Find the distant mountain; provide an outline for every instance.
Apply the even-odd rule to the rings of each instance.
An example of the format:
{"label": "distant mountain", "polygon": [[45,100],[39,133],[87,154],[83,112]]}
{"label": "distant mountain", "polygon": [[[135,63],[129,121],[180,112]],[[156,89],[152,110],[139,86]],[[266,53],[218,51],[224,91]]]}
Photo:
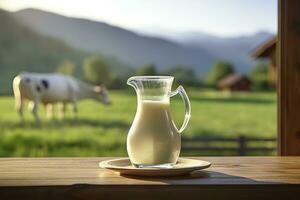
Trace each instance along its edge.
{"label": "distant mountain", "polygon": [[14,13],[14,16],[21,22],[39,33],[44,35],[58,38],[63,40],[72,46],[88,52],[98,52],[107,55],[114,56],[122,61],[131,65],[136,68],[147,63],[154,63],[162,70],[173,65],[181,64],[192,68],[199,73],[206,73],[210,67],[216,56],[209,53],[200,46],[186,46],[165,39],[143,36],[127,30],[104,23],[82,19],[67,17],[52,13],[33,9],[26,9]]}
{"label": "distant mountain", "polygon": [[206,50],[217,57],[228,61],[234,64],[239,72],[244,72],[244,73],[248,72],[250,68],[254,65],[254,61],[249,58],[249,52],[268,39],[275,35],[268,32],[259,32],[255,34],[251,35],[235,37],[220,37],[208,34],[197,32],[192,33],[170,34],[168,38],[181,44],[190,47],[200,47]]}
{"label": "distant mountain", "polygon": [[249,58],[249,52],[261,43],[273,35],[267,32],[262,32],[252,35],[236,37],[220,37],[209,34],[198,32],[178,33],[153,36],[148,36],[121,28],[104,23],[83,19],[66,17],[61,15],[34,9],[26,9],[11,14],[20,22],[42,35],[57,38],[65,42],[72,47],[94,54],[100,53],[107,56],[112,57],[126,64],[124,66],[116,65],[115,69],[120,69],[121,72],[130,65],[136,68],[147,63],[153,63],[157,65],[161,71],[173,65],[183,65],[191,68],[202,75],[207,73],[213,62],[218,59],[226,60],[234,64],[237,71],[241,73],[247,73],[256,62]]}
{"label": "distant mountain", "polygon": [[86,55],[82,52],[72,48],[60,40],[48,37],[42,36],[38,34],[16,21],[10,13],[0,9],[0,23],[1,27],[0,36],[0,93],[8,93],[12,92],[11,87],[13,77],[23,71],[49,72],[53,72],[60,63],[65,60],[70,60],[77,64],[81,63],[83,58]]}

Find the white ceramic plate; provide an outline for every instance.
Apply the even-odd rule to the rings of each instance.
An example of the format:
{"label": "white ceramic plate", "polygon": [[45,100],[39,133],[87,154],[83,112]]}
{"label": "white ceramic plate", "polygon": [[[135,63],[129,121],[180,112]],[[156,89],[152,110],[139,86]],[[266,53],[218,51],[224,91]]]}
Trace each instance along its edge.
{"label": "white ceramic plate", "polygon": [[113,170],[120,173],[122,175],[126,175],[147,176],[171,176],[182,175],[187,174],[193,171],[198,170],[204,169],[210,167],[211,163],[206,161],[194,159],[180,158],[178,160],[177,164],[171,168],[137,168],[133,166],[132,165],[129,159],[130,158],[124,158],[120,159],[116,159],[103,161],[98,164],[102,168]]}

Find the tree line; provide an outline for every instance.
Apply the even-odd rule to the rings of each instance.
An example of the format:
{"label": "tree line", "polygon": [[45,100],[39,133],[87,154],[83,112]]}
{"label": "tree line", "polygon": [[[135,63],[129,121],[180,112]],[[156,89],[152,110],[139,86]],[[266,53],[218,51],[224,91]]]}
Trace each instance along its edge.
{"label": "tree line", "polygon": [[[116,75],[111,68],[111,67],[104,57],[98,56],[94,56],[86,59],[82,66],[83,79],[87,82],[97,85],[104,84],[110,88],[118,88],[118,89],[126,87],[126,81],[129,76],[137,75],[141,76],[146,75],[167,75],[175,77],[175,84],[181,84],[186,86],[216,88],[219,81],[229,75],[235,73],[234,65],[228,62],[220,60],[215,62],[206,76],[198,76],[193,70],[186,66],[181,65],[177,65],[170,67],[163,71],[158,71],[157,67],[153,63],[145,64],[129,74],[124,74],[124,76]],[[273,88],[269,85],[268,75],[268,64],[263,62],[258,62],[246,76],[251,80],[254,90],[269,90]],[[56,72],[73,76],[76,66],[73,62],[67,60],[63,62],[57,67]]]}

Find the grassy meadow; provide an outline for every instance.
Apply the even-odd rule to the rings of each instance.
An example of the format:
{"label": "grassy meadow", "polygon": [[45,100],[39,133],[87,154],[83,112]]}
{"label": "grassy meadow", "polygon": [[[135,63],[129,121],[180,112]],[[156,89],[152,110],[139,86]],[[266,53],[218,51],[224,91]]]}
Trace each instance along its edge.
{"label": "grassy meadow", "polygon": [[[91,100],[82,101],[79,104],[78,120],[74,120],[72,116],[71,109],[69,109],[65,120],[59,120],[57,116],[54,120],[47,119],[45,115],[45,109],[41,106],[39,112],[42,122],[40,125],[36,125],[30,112],[25,109],[25,122],[20,122],[19,117],[14,108],[14,100],[12,96],[4,96],[0,97],[0,156],[115,156],[126,156],[126,139],[127,133],[135,114],[136,108],[136,96],[133,90],[114,90],[109,92],[113,103],[110,107]],[[266,137],[269,136],[276,136],[276,97],[275,93],[236,93],[232,94],[228,93],[195,89],[188,89],[187,91],[191,101],[192,107],[192,118],[187,128],[183,134],[187,137],[192,137],[197,135],[218,136],[224,136],[228,137],[241,135]],[[171,104],[172,114],[179,127],[182,121],[184,114],[183,105],[179,96],[172,98]]]}

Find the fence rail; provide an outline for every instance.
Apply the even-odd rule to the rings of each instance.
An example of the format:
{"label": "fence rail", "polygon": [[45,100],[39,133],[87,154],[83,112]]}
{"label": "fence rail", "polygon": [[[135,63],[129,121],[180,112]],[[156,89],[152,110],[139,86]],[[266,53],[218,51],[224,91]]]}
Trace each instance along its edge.
{"label": "fence rail", "polygon": [[250,137],[241,136],[232,138],[220,137],[200,137],[186,138],[182,138],[182,151],[185,153],[189,153],[193,152],[205,155],[205,152],[213,152],[217,155],[221,155],[225,152],[231,152],[231,154],[243,156],[246,155],[253,155],[257,154],[261,155],[268,154],[275,152],[277,144],[276,138],[262,138]]}

